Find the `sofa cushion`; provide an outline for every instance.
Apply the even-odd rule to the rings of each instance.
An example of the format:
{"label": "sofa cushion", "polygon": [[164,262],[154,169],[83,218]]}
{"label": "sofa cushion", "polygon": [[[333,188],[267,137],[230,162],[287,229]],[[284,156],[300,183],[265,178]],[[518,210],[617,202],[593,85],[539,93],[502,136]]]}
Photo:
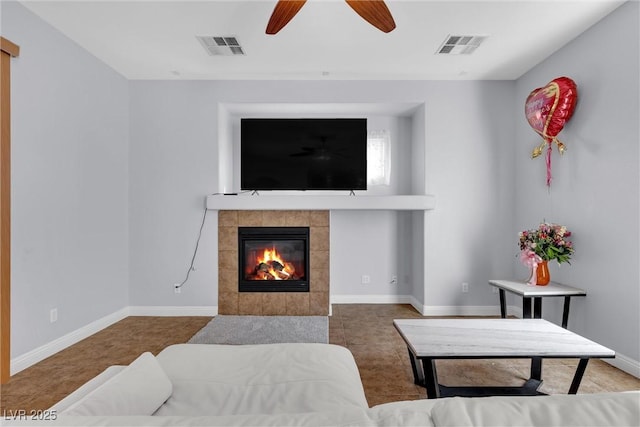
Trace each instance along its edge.
{"label": "sofa cushion", "polygon": [[154,414],[163,416],[204,415],[227,415],[272,414],[319,412],[351,408],[368,408],[358,370],[352,355],[347,348],[328,344],[296,343],[291,344],[233,345],[180,344],[167,347],[156,357],[174,385],[172,397]]}
{"label": "sofa cushion", "polygon": [[152,353],[147,352],[139,356],[136,360],[82,398],[61,412],[62,415],[86,416],[123,415],[151,415],[168,399],[172,392],[172,384]]}
{"label": "sofa cushion", "polygon": [[369,416],[377,427],[419,426],[422,427],[431,427],[435,426],[431,417],[431,410],[438,400],[434,399],[420,399],[409,401],[399,401],[382,404],[372,407],[369,411]]}
{"label": "sofa cushion", "polygon": [[636,426],[640,425],[640,392],[629,392],[625,393],[611,393],[572,395],[561,395],[522,397],[449,398],[440,400],[432,409],[431,414],[435,425],[439,427],[454,426],[458,427],[471,426],[543,426]]}

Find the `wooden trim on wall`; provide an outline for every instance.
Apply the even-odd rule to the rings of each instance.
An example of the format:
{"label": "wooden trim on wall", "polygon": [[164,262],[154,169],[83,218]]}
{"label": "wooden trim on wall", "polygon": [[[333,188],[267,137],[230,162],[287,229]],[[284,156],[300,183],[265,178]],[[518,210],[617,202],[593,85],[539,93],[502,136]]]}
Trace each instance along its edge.
{"label": "wooden trim on wall", "polygon": [[8,382],[10,375],[10,329],[11,309],[10,287],[11,247],[10,241],[11,225],[11,208],[10,204],[11,198],[11,160],[10,97],[10,59],[19,55],[19,47],[5,38],[0,38],[0,146],[0,384]]}
{"label": "wooden trim on wall", "polygon": [[20,50],[19,46],[8,40],[3,37],[0,37],[0,50],[5,53],[9,54],[10,56],[15,57],[19,56],[19,50]]}

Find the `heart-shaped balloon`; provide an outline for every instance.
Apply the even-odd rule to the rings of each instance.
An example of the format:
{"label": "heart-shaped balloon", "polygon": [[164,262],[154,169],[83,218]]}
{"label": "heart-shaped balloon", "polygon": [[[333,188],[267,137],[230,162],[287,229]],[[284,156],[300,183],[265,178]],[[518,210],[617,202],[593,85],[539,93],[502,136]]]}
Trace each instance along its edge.
{"label": "heart-shaped balloon", "polygon": [[577,101],[577,88],[575,82],[567,77],[558,77],[543,87],[535,89],[528,96],[525,103],[525,114],[528,122],[533,129],[542,136],[544,142],[535,148],[532,153],[532,158],[539,157],[547,145],[547,186],[551,184],[551,154],[553,142],[557,145],[559,151],[562,155],[567,147],[557,139],[557,135],[561,132],[566,122],[572,117]]}
{"label": "heart-shaped balloon", "polygon": [[525,103],[525,114],[529,125],[549,143],[560,133],[565,124],[572,116],[575,109],[577,98],[577,88],[575,82],[571,79],[567,77],[560,77],[553,80],[543,87],[535,89],[528,96]]}

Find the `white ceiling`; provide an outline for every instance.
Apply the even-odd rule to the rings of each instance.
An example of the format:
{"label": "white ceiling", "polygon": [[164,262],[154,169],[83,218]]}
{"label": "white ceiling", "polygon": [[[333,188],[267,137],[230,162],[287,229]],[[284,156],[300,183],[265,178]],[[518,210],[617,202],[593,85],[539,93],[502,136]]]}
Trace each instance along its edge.
{"label": "white ceiling", "polygon": [[[362,19],[343,0],[309,0],[288,25],[276,35],[265,35],[265,28],[277,0],[229,1],[91,1],[28,1],[20,2],[97,57],[129,79],[396,79],[507,80],[516,79],[625,2],[616,0],[460,1],[428,1],[386,0],[387,4],[398,27],[386,35]],[[443,55],[435,53],[449,34],[482,35],[490,36],[472,55]],[[204,36],[236,36],[245,51],[246,56],[209,56],[195,37]]]}

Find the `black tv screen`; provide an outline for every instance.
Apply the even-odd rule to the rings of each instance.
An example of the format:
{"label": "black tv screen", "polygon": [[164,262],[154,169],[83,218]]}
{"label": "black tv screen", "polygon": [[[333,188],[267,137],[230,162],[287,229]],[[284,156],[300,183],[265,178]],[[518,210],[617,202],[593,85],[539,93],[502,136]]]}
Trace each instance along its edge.
{"label": "black tv screen", "polygon": [[241,190],[367,190],[367,122],[365,118],[345,119],[282,119],[242,118],[241,123]]}

